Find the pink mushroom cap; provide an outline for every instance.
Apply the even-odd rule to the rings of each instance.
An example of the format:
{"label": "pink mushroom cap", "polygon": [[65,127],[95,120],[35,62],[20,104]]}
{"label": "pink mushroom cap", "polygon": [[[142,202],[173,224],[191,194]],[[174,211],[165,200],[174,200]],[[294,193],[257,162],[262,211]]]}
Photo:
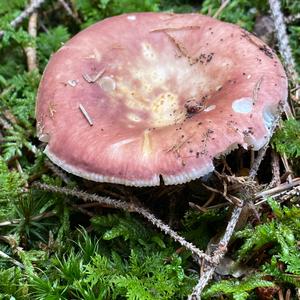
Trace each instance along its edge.
{"label": "pink mushroom cap", "polygon": [[237,26],[197,14],[137,13],[109,18],[95,24],[77,34],[54,54],[47,65],[38,92],[36,110],[38,137],[47,144],[45,152],[50,159],[66,171],[93,181],[117,183],[135,186],[151,186],[160,184],[160,175],[166,185],[184,183],[207,174],[214,169],[213,159],[227,153],[240,146],[257,150],[264,146],[269,140],[273,125],[287,99],[287,76],[275,52],[259,39]]}

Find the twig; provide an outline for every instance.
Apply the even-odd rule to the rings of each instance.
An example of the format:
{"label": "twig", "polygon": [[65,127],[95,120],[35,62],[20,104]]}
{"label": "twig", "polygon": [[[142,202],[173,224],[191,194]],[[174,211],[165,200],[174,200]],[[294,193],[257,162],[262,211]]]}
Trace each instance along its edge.
{"label": "twig", "polygon": [[299,20],[300,18],[300,13],[295,14],[297,15],[291,15],[287,17],[284,18],[285,22],[287,23],[291,23]]}
{"label": "twig", "polygon": [[294,188],[295,187],[300,186],[300,178],[296,178],[291,181],[292,182],[287,182],[283,183],[276,187],[256,193],[255,198],[257,200],[263,199],[255,204],[255,205],[259,205],[264,202],[265,202],[267,198],[272,196],[273,198],[277,197],[281,197],[287,191]]}
{"label": "twig", "polygon": [[206,185],[207,184],[201,183],[205,188],[213,192],[217,193],[221,195],[229,202],[238,206],[241,206],[242,204],[242,202],[236,197],[232,195],[227,195],[225,191],[223,192],[219,191],[219,190]]}
{"label": "twig", "polygon": [[78,17],[72,10],[66,1],[62,0],[58,0],[59,2],[66,11],[68,15],[72,17],[77,23],[81,23],[80,19]]}
{"label": "twig", "polygon": [[[295,68],[295,62],[292,55],[292,51],[289,42],[286,27],[281,9],[281,5],[279,0],[269,0],[269,3],[271,10],[275,27],[279,48],[280,53],[282,56],[289,74],[294,84],[298,87],[298,83],[297,81],[299,77]],[[299,89],[296,93],[296,101],[299,100]]]}
{"label": "twig", "polygon": [[[27,62],[28,70],[29,72],[34,70],[38,68],[37,65],[37,57],[35,43],[35,39],[37,35],[37,22],[38,14],[37,12],[33,12],[29,18],[28,28],[28,32],[31,37],[32,37],[33,41],[33,45],[31,46],[25,47],[25,50],[24,48],[27,58]],[[31,0],[31,4],[33,5],[38,0]]]}
{"label": "twig", "polygon": [[[216,265],[219,264],[222,259],[227,251],[227,246],[230,240],[240,216],[242,209],[242,207],[235,207],[231,216],[231,218],[228,224],[224,235],[220,241],[218,245],[218,247],[214,253],[213,260]],[[200,296],[203,290],[215,272],[216,266],[208,266],[208,267],[203,273],[198,283],[194,288],[191,295],[187,298],[190,300],[200,300],[201,298]]]}
{"label": "twig", "polygon": [[208,210],[212,210],[221,208],[229,206],[231,204],[228,202],[224,203],[222,203],[210,206],[206,208]]}
{"label": "twig", "polygon": [[284,152],[281,156],[281,159],[283,164],[286,171],[289,175],[288,174],[287,179],[290,183],[292,179],[292,177],[293,172],[288,161],[287,155]]}
{"label": "twig", "polygon": [[203,208],[205,208],[209,206],[215,198],[216,194],[215,192],[212,192],[211,196],[209,198],[203,206]]}
{"label": "twig", "polygon": [[[203,290],[213,275],[215,271],[216,267],[220,262],[224,256],[227,251],[227,247],[233,233],[242,211],[243,205],[248,199],[244,200],[246,201],[241,200],[241,207],[234,207],[230,220],[227,226],[224,234],[220,241],[216,250],[212,258],[213,264],[207,266],[199,280],[197,285],[194,288],[191,295],[189,295],[188,300],[201,300],[201,294]],[[261,149],[260,149],[256,158],[249,172],[248,180],[252,181],[256,175],[259,167],[263,159],[267,149],[268,145],[266,145]]]}
{"label": "twig", "polygon": [[280,173],[279,158],[278,154],[273,150],[272,149],[271,156],[272,160],[271,164],[272,168],[272,173],[273,177],[269,185],[270,188],[277,186],[281,183],[280,178]]}
{"label": "twig", "polygon": [[60,178],[61,178],[64,183],[68,184],[70,183],[70,179],[68,177],[66,173],[56,166],[49,160],[47,159],[45,162],[45,164],[54,174]]}
{"label": "twig", "polygon": [[286,201],[295,196],[299,196],[300,192],[300,178],[295,178],[297,179],[294,179],[290,182],[284,183],[274,188],[258,193],[255,195],[255,199],[260,201],[255,203],[256,206],[260,205],[265,202],[267,201],[268,197],[277,198],[279,198],[281,203],[282,202]]}
{"label": "twig", "polygon": [[79,108],[81,112],[91,127],[92,125],[93,127],[93,121],[92,119],[82,104],[79,104]]}
{"label": "twig", "polygon": [[294,197],[298,197],[299,199],[300,193],[300,186],[295,186],[297,187],[293,187],[292,190],[288,191],[280,198],[280,202],[284,202],[290,200]]}
{"label": "twig", "polygon": [[283,292],[281,288],[278,292],[278,299],[280,300],[284,300]]}
{"label": "twig", "polygon": [[10,129],[12,129],[12,125],[4,118],[0,116],[0,126],[7,130]]}
{"label": "twig", "polygon": [[254,161],[253,165],[251,166],[251,170],[249,172],[249,177],[253,179],[256,175],[258,171],[260,165],[265,155],[267,149],[269,145],[268,142],[264,147],[259,150],[256,159]]}
{"label": "twig", "polygon": [[[14,28],[18,27],[21,23],[35,11],[40,8],[40,6],[47,0],[35,0],[37,1],[33,1],[21,14],[12,21],[11,20],[10,25],[13,29]],[[0,38],[3,37],[4,33],[5,33],[4,31],[0,31]]]}
{"label": "twig", "polygon": [[49,185],[40,183],[34,183],[32,186],[36,188],[51,192],[57,193],[61,193],[65,195],[73,196],[81,199],[84,201],[89,202],[94,201],[106,205],[110,207],[121,209],[128,212],[135,212],[141,215],[166,234],[172,237],[173,239],[192,252],[198,259],[203,258],[209,262],[213,262],[210,256],[206,254],[191,243],[187,242],[184,238],[180,236],[173,230],[167,225],[163,223],[160,219],[156,218],[153,214],[146,210],[145,208],[137,206],[135,204],[109,198],[110,197],[102,197],[94,194],[90,194],[85,192],[67,188],[54,186]]}
{"label": "twig", "polygon": [[285,300],[290,300],[291,298],[291,290],[289,289],[286,291]]}
{"label": "twig", "polygon": [[11,262],[15,265],[23,269],[25,269],[25,266],[21,263],[8,255],[7,254],[0,250],[0,257],[1,257],[10,261]]}
{"label": "twig", "polygon": [[192,202],[187,203],[189,204],[189,208],[190,207],[193,209],[195,209],[203,213],[203,212],[207,212],[207,209],[202,206],[200,206]]}
{"label": "twig", "polygon": [[213,16],[213,18],[218,18],[218,17],[226,7],[229,3],[230,1],[231,0],[228,0],[224,1]]}

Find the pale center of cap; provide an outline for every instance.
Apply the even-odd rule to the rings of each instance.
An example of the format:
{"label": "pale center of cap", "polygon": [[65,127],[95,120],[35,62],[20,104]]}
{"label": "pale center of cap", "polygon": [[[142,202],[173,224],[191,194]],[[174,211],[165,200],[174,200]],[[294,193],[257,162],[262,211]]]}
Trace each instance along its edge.
{"label": "pale center of cap", "polygon": [[[203,98],[207,99],[208,95],[212,90],[215,92],[216,87],[220,86],[220,82],[216,82],[216,86],[212,87],[210,78],[196,66],[191,66],[189,61],[186,57],[178,58],[174,58],[176,48],[168,39],[166,51],[158,51],[155,46],[147,41],[141,41],[139,49],[139,53],[132,62],[127,63],[125,75],[121,74],[115,77],[116,83],[115,95],[117,99],[126,105],[129,109],[126,115],[128,120],[134,124],[147,123],[146,127],[165,127],[183,122],[187,117],[191,117],[193,114],[200,113],[206,108],[205,113],[209,112],[215,109],[216,105],[209,103],[204,103]],[[195,103],[192,109],[190,101],[187,106],[187,100],[193,98]]]}
{"label": "pale center of cap", "polygon": [[185,116],[185,112],[179,107],[178,96],[170,92],[161,94],[153,100],[151,104],[152,122],[153,126],[160,127],[170,125],[184,120]]}

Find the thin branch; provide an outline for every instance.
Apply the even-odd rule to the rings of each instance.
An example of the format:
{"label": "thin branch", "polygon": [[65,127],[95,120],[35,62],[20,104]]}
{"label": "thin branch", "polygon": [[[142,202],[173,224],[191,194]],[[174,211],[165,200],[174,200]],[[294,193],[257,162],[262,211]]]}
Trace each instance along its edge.
{"label": "thin branch", "polygon": [[264,158],[266,151],[269,146],[269,144],[266,144],[264,147],[259,150],[256,159],[254,161],[253,165],[251,166],[251,170],[249,172],[249,177],[253,179],[256,175],[258,171],[259,167],[261,163]]}
{"label": "thin branch", "polygon": [[69,16],[71,16],[77,23],[81,23],[81,22],[77,15],[73,12],[71,8],[67,2],[63,0],[58,0],[59,2],[65,10]]}
{"label": "thin branch", "polygon": [[281,182],[280,177],[280,172],[279,157],[277,153],[273,150],[272,149],[271,155],[271,159],[272,159],[271,163],[272,169],[272,173],[273,177],[269,185],[270,188],[280,185]]}
{"label": "thin branch", "polygon": [[84,201],[89,202],[94,201],[108,206],[114,208],[121,209],[128,212],[135,212],[141,215],[166,234],[172,237],[173,239],[192,252],[198,259],[203,258],[209,262],[213,262],[210,256],[206,254],[191,243],[187,242],[184,238],[179,235],[167,225],[163,223],[160,219],[156,218],[153,214],[146,210],[145,208],[137,206],[135,204],[109,198],[110,197],[102,197],[94,194],[90,194],[85,192],[67,188],[63,187],[58,187],[40,183],[34,183],[32,186],[39,189],[51,192],[57,193],[61,193],[65,195],[73,196],[81,199]]}
{"label": "thin branch", "polygon": [[300,178],[296,178],[291,181],[292,182],[287,182],[283,183],[276,187],[260,192],[255,195],[255,200],[259,201],[255,203],[256,206],[260,205],[265,202],[267,201],[268,197],[279,198],[283,201],[287,196],[291,195],[295,195],[300,189]]}
{"label": "thin branch", "polygon": [[215,193],[217,193],[221,195],[229,202],[238,206],[242,206],[242,202],[240,201],[241,200],[232,195],[228,195],[224,192],[220,191],[219,190],[206,185],[207,184],[201,183],[205,188]]}
{"label": "thin branch", "polygon": [[[243,208],[244,203],[251,199],[245,199],[245,201],[241,200],[241,207],[235,206],[232,213],[230,220],[227,226],[224,234],[220,241],[216,250],[212,258],[213,264],[207,266],[200,278],[197,284],[194,288],[191,295],[189,295],[188,300],[201,300],[201,294],[203,290],[213,275],[217,266],[223,258],[226,253],[229,242],[234,232],[234,230],[238,221]],[[265,155],[268,144],[258,151],[258,154],[254,161],[249,173],[248,181],[252,181],[256,175],[260,165]],[[247,189],[247,185],[245,183],[244,189]]]}
{"label": "thin branch", "polygon": [[224,1],[223,1],[221,5],[213,16],[213,18],[218,18],[218,17],[230,2],[230,0],[226,0]]}
{"label": "thin branch", "polygon": [[46,167],[48,167],[54,174],[60,178],[61,178],[64,183],[69,184],[71,181],[67,175],[63,170],[59,168],[50,161],[51,160],[46,159],[45,163]]}
{"label": "thin branch", "polygon": [[[31,37],[32,37],[33,41],[33,45],[31,46],[25,47],[25,50],[24,48],[27,58],[27,62],[28,70],[29,72],[34,70],[38,68],[37,65],[37,57],[35,43],[35,39],[37,35],[37,24],[38,14],[37,12],[33,12],[29,18],[28,28],[28,32]],[[34,4],[36,1],[37,0],[32,0],[30,4]]]}
{"label": "thin branch", "polygon": [[207,207],[212,203],[215,198],[216,194],[215,192],[212,192],[211,196],[209,198],[203,206],[203,208]]}
{"label": "thin branch", "polygon": [[[280,53],[282,56],[291,79],[297,88],[299,85],[298,81],[299,75],[296,71],[294,57],[293,59],[292,52],[291,47],[290,47],[287,33],[286,26],[284,21],[284,17],[281,10],[281,5],[279,0],[269,0],[269,3],[271,10],[275,27],[279,48]],[[295,101],[300,101],[300,93],[297,89],[295,97]]]}
{"label": "thin branch", "polygon": [[202,206],[200,206],[192,202],[190,202],[188,203],[190,208],[195,209],[203,213],[204,211],[204,213],[207,212],[207,209]]}
{"label": "thin branch", "polygon": [[290,23],[297,21],[300,19],[300,13],[298,13],[294,15],[291,15],[287,17],[284,18],[285,22],[289,24]]}
{"label": "thin branch", "polygon": [[7,130],[10,129],[12,129],[12,125],[4,118],[0,116],[0,126]]}
{"label": "thin branch", "polygon": [[281,160],[287,173],[290,174],[287,177],[287,179],[290,183],[292,179],[292,177],[293,172],[288,161],[287,155],[284,152],[281,156]]}
{"label": "thin branch", "polygon": [[25,266],[21,263],[8,255],[2,251],[0,249],[0,257],[1,257],[8,260],[15,265],[23,269],[25,269]]}
{"label": "thin branch", "polygon": [[205,268],[202,276],[201,276],[199,281],[198,283],[194,288],[191,295],[187,298],[190,300],[200,300],[201,298],[201,294],[203,290],[213,275],[215,271],[216,267],[220,262],[224,256],[227,251],[227,247],[232,235],[234,232],[235,227],[239,219],[242,209],[241,207],[235,207],[234,209],[230,220],[225,231],[224,235],[220,241],[218,245],[218,247],[214,253],[213,260],[216,265],[212,266],[208,266],[208,267],[205,271]]}
{"label": "thin branch", "polygon": [[[13,28],[15,28],[19,26],[23,21],[41,7],[41,5],[47,0],[35,0],[37,1],[33,1],[21,14],[12,21],[10,22],[10,26]],[[4,31],[0,31],[0,38],[3,37],[4,33],[5,33]]]}

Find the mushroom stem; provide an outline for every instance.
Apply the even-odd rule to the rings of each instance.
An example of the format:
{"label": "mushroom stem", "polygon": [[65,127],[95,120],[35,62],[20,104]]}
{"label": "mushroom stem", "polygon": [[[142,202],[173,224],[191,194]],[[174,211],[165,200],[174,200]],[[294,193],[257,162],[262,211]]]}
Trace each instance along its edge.
{"label": "mushroom stem", "polygon": [[51,192],[57,193],[61,193],[65,195],[73,196],[81,199],[86,202],[94,201],[111,207],[121,209],[128,212],[134,212],[138,213],[144,217],[163,232],[168,235],[173,239],[178,242],[187,249],[191,251],[196,257],[198,263],[200,259],[204,259],[211,264],[213,261],[211,257],[199,249],[194,245],[187,241],[162,221],[156,217],[146,209],[142,207],[134,205],[133,203],[129,203],[122,201],[118,200],[87,193],[82,191],[79,191],[75,189],[70,189],[65,187],[61,187],[53,186],[36,182],[32,186],[39,189]]}

